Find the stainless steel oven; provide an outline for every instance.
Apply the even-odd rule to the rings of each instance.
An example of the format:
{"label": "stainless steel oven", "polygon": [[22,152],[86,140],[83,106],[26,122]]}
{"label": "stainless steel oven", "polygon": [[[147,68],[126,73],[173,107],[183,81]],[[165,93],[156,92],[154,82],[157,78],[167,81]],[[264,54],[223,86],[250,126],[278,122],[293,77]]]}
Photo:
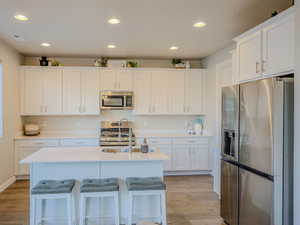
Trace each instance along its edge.
{"label": "stainless steel oven", "polygon": [[111,91],[102,91],[100,97],[101,95],[100,103],[101,101],[101,104],[100,109],[105,110],[128,110],[133,109],[133,92],[129,92]]}

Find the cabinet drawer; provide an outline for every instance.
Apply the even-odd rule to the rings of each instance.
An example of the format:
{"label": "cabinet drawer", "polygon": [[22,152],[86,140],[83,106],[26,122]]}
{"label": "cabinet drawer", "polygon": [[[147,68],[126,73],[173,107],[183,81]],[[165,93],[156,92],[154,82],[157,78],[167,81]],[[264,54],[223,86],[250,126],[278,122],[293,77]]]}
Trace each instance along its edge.
{"label": "cabinet drawer", "polygon": [[[147,143],[150,145],[171,145],[172,143],[172,139],[170,138],[147,138]],[[137,139],[137,143],[139,146],[142,142],[143,143],[144,138],[139,138]]]}
{"label": "cabinet drawer", "polygon": [[47,147],[55,147],[59,145],[59,140],[55,139],[56,140],[19,140],[15,142],[17,147],[40,147],[38,148]]}
{"label": "cabinet drawer", "polygon": [[201,138],[175,138],[173,141],[173,142],[175,145],[178,144],[193,144],[204,145],[208,145],[209,143],[209,142],[208,138],[204,138],[200,137]]}
{"label": "cabinet drawer", "polygon": [[61,141],[61,145],[64,146],[80,146],[78,147],[83,146],[99,146],[99,140],[97,139],[62,139]]}

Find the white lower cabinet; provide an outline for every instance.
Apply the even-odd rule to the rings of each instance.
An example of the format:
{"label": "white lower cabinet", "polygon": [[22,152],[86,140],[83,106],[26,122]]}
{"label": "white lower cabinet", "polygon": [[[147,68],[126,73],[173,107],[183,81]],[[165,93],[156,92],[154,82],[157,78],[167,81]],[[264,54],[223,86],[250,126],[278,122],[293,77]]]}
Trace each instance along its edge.
{"label": "white lower cabinet", "polygon": [[25,176],[29,175],[29,166],[26,164],[20,164],[20,161],[27,157],[35,152],[39,151],[41,148],[52,147],[60,147],[58,146],[67,147],[80,147],[99,146],[99,139],[95,138],[78,139],[70,138],[68,139],[60,139],[38,140],[15,140],[15,175],[18,176]]}
{"label": "white lower cabinet", "polygon": [[[171,160],[165,161],[164,167],[165,171],[170,172],[176,172],[187,171],[185,172],[194,171],[211,171],[210,154],[210,137],[183,137],[177,138],[173,137],[167,138],[151,137],[153,138],[147,138],[148,143],[150,148],[158,148],[162,152],[166,154],[170,157]],[[139,147],[142,142],[143,138],[138,138],[137,143]]]}

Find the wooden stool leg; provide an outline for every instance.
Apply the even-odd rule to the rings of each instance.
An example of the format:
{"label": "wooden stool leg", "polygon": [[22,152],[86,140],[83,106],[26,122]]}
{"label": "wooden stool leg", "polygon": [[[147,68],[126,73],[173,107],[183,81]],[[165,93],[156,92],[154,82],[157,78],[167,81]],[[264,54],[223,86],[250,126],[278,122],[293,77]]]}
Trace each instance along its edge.
{"label": "wooden stool leg", "polygon": [[161,195],[160,193],[160,200],[161,212],[161,216],[162,220],[161,218],[162,222],[161,220],[162,225],[167,225],[166,212],[167,214],[166,209],[166,198],[165,191],[162,191]]}
{"label": "wooden stool leg", "polygon": [[119,210],[119,192],[115,192],[117,193],[114,193],[113,200],[114,198],[115,212],[115,225],[120,225]]}

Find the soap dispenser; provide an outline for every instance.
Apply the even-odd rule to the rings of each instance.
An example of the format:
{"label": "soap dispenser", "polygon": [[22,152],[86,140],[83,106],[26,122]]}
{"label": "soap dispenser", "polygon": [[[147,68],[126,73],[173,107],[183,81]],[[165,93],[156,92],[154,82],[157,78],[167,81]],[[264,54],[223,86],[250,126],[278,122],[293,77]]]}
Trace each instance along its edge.
{"label": "soap dispenser", "polygon": [[149,147],[147,141],[147,140],[145,137],[144,140],[142,144],[141,145],[141,152],[144,153],[148,153],[149,151]]}

